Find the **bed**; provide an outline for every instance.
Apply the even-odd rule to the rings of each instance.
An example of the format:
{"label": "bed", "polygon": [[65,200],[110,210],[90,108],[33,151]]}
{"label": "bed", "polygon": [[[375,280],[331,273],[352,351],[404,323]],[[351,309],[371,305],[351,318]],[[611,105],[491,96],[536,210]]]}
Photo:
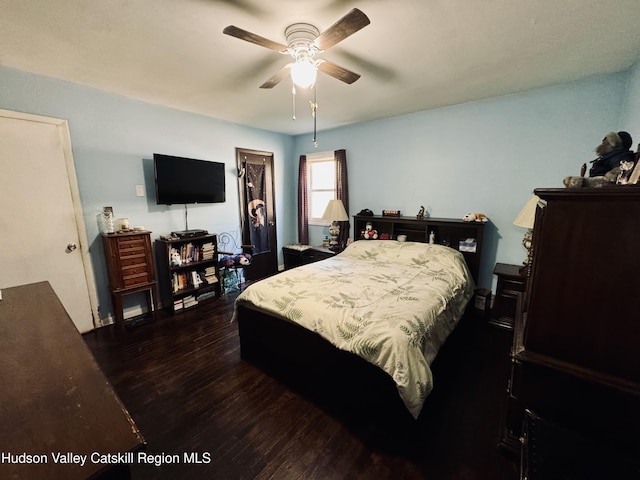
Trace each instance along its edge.
{"label": "bed", "polygon": [[440,349],[461,318],[474,291],[474,282],[462,254],[451,248],[435,244],[373,240],[360,240],[352,243],[341,253],[331,258],[292,269],[250,285],[235,299],[234,319],[238,321],[242,358],[273,365],[290,377],[306,378],[313,384],[322,375],[336,396],[351,399],[348,390],[358,395],[358,402],[399,402],[412,418],[418,418],[427,397],[433,388],[431,365]]}

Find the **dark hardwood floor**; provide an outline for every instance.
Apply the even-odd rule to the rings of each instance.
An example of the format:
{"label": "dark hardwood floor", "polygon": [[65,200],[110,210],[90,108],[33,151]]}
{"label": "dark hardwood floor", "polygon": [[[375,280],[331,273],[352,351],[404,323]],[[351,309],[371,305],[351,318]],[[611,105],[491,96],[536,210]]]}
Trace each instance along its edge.
{"label": "dark hardwood floor", "polygon": [[[509,334],[475,318],[461,324],[439,358],[447,374],[435,375],[435,388],[415,429],[405,430],[378,421],[385,412],[357,412],[341,406],[339,394],[312,397],[241,359],[236,323],[231,323],[234,293],[172,317],[160,312],[155,322],[130,329],[109,326],[84,335],[84,339],[148,443],[146,453],[158,456],[158,465],[135,462],[131,467],[133,480],[156,479],[343,479],[514,480],[518,478],[518,464],[498,449],[498,433],[508,373]],[[186,462],[185,455],[196,454],[201,463]],[[170,463],[176,453],[180,462]]]}

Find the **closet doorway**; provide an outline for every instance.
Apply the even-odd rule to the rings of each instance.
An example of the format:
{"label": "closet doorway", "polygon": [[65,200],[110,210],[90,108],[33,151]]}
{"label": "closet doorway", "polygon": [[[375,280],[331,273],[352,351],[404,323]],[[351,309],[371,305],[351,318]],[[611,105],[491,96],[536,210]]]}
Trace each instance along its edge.
{"label": "closet doorway", "polygon": [[238,180],[243,251],[252,255],[251,266],[245,269],[245,279],[250,280],[255,280],[267,277],[278,272],[278,255],[275,208],[275,198],[273,168],[273,153],[246,149],[236,148],[238,172]]}

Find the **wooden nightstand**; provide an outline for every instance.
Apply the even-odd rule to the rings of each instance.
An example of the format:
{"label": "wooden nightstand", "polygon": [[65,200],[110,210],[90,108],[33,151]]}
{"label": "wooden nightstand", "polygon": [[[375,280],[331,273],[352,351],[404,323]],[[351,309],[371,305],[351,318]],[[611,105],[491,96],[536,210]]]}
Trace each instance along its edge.
{"label": "wooden nightstand", "polygon": [[290,245],[283,247],[283,252],[285,268],[286,269],[294,268],[298,266],[311,263],[329,258],[340,252],[325,247],[319,246],[297,245]]}
{"label": "wooden nightstand", "polygon": [[493,272],[498,278],[496,293],[489,323],[502,328],[513,330],[516,308],[517,294],[526,292],[526,277],[520,273],[520,266],[500,263],[497,263]]}

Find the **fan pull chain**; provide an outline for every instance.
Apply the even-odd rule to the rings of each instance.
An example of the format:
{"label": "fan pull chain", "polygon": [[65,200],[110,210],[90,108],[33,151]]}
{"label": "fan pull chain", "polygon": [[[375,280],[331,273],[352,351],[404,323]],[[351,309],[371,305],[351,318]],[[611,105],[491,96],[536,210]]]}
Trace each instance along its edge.
{"label": "fan pull chain", "polygon": [[295,120],[296,120],[295,106],[295,102],[296,92],[295,85],[293,82],[292,89],[292,119]]}
{"label": "fan pull chain", "polygon": [[314,128],[313,139],[314,148],[317,148],[318,145],[317,140],[317,106],[318,108],[317,99],[317,87],[318,86],[314,85],[314,99],[312,103],[310,100],[311,111],[313,119],[314,124]]}

